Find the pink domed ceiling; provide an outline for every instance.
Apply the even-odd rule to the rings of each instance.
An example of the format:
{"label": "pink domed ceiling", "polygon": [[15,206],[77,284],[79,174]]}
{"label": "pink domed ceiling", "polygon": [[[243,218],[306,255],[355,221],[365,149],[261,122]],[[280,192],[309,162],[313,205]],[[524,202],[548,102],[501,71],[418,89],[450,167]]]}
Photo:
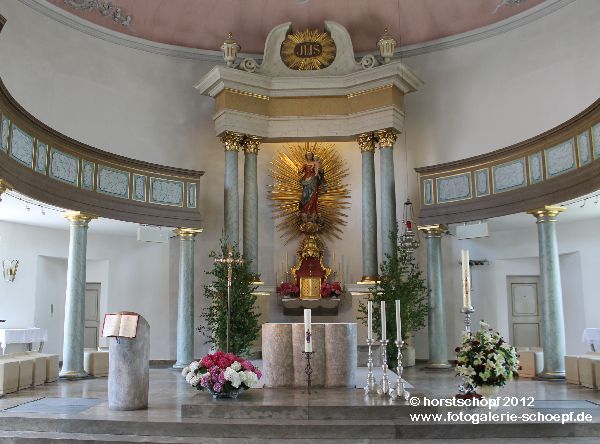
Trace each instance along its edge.
{"label": "pink domed ceiling", "polygon": [[232,32],[246,53],[262,53],[265,39],[269,31],[278,24],[291,20],[294,29],[323,28],[323,20],[333,20],[345,26],[350,33],[356,52],[375,50],[375,42],[386,26],[402,46],[421,43],[469,31],[498,22],[540,4],[544,0],[529,0],[508,4],[496,9],[502,0],[113,0],[111,4],[122,9],[120,14],[133,16],[128,28],[112,20],[112,16],[104,16],[97,10],[83,10],[67,5],[86,3],[86,0],[47,0],[54,5],[93,23],[125,34],[156,42],[201,49],[218,50],[228,32]]}

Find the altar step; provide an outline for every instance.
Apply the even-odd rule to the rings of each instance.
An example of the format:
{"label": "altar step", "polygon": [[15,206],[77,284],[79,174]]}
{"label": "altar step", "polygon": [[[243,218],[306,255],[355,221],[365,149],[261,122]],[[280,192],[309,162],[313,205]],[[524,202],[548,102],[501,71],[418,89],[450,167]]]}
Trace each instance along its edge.
{"label": "altar step", "polygon": [[492,438],[515,439],[543,438],[545,442],[553,442],[553,438],[560,438],[561,444],[567,438],[589,438],[596,443],[600,432],[600,423],[574,424],[492,424],[478,425],[454,423],[450,424],[429,423],[419,424],[388,420],[310,420],[252,419],[240,420],[211,418],[172,422],[144,421],[127,421],[6,416],[0,418],[0,443],[18,443],[60,441],[69,443],[112,442],[202,442],[215,439],[227,442],[225,438],[238,443],[279,442],[283,440],[302,440],[308,442],[339,442],[384,443],[399,440],[409,442],[451,442],[452,438],[460,442],[480,442],[484,440],[488,444]]}

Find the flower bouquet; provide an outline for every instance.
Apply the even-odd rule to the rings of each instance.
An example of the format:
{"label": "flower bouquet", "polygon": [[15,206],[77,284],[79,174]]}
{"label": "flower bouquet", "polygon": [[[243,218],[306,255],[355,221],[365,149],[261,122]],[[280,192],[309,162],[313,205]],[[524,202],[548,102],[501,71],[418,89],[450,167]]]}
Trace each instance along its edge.
{"label": "flower bouquet", "polygon": [[340,297],[343,291],[339,282],[327,283],[329,282],[322,282],[320,293],[322,298],[336,297]]}
{"label": "flower bouquet", "polygon": [[282,282],[277,288],[277,293],[283,296],[288,297],[299,297],[299,294],[300,290],[298,286],[293,283],[289,282]]}
{"label": "flower bouquet", "polygon": [[262,376],[260,370],[249,361],[242,358],[238,357],[231,353],[224,354],[221,350],[215,353],[206,355],[199,361],[193,361],[182,370],[182,375],[189,384],[199,390],[205,390],[212,394],[213,398],[236,398],[243,390],[252,388],[257,386],[259,380]]}
{"label": "flower bouquet", "polygon": [[518,356],[515,348],[505,341],[498,332],[493,330],[487,323],[481,321],[479,330],[473,334],[464,331],[461,346],[456,348],[457,360],[456,373],[464,378],[465,384],[475,387],[482,387],[487,388],[494,387],[493,391],[496,391],[508,381],[518,374],[519,366]]}

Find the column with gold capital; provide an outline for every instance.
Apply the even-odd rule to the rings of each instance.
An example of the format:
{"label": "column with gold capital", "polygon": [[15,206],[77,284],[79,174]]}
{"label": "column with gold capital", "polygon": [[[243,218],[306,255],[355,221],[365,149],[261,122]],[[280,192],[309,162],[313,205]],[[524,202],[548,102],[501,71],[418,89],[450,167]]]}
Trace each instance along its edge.
{"label": "column with gold capital", "polygon": [[377,249],[377,224],[376,201],[374,155],[376,139],[373,133],[366,133],[358,136],[357,141],[361,151],[362,161],[362,259],[363,273],[362,282],[374,282],[377,278],[378,272]]}
{"label": "column with gold capital", "polygon": [[9,183],[4,180],[5,179],[0,179],[0,203],[2,199],[2,195],[7,191],[12,190],[12,188]]}
{"label": "column with gold capital", "polygon": [[76,211],[64,212],[64,217],[70,221],[70,237],[68,257],[64,328],[62,366],[59,376],[68,379],[86,377],[87,373],[84,370],[85,296],[86,276],[86,259],[88,223],[97,216]]}
{"label": "column with gold capital", "polygon": [[256,274],[258,273],[258,196],[257,173],[257,157],[261,141],[260,137],[248,135],[243,139],[243,147],[245,155],[244,168],[243,228],[243,250],[245,258],[249,261],[249,266],[251,271]]}
{"label": "column with gold capital", "polygon": [[442,369],[451,368],[448,362],[448,354],[447,336],[445,320],[443,271],[442,248],[441,242],[442,236],[447,230],[446,226],[439,224],[434,225],[420,226],[419,230],[425,234],[427,249],[427,281],[430,292],[429,300],[428,329],[429,360],[427,364],[427,368]]}
{"label": "column with gold capital", "polygon": [[567,209],[561,206],[545,206],[541,208],[529,211],[537,220],[539,253],[542,319],[541,327],[543,340],[544,362],[544,368],[539,377],[550,379],[565,379],[565,367],[564,363],[565,347],[564,317],[559,259],[556,232],[556,216]]}
{"label": "column with gold capital", "polygon": [[380,178],[381,184],[380,197],[382,253],[382,257],[385,261],[386,255],[391,255],[393,250],[392,242],[390,238],[390,232],[396,229],[396,209],[395,186],[395,180],[393,154],[393,148],[397,138],[397,133],[392,129],[377,130],[375,134],[379,143],[380,153]]}
{"label": "column with gold capital", "polygon": [[224,229],[227,242],[235,244],[239,244],[239,204],[238,181],[238,153],[242,145],[244,138],[243,134],[227,131],[222,135],[221,140],[224,146],[225,152],[224,200]]}
{"label": "column with gold capital", "polygon": [[182,368],[186,366],[193,360],[194,348],[194,250],[195,236],[203,231],[201,229],[179,228],[174,230],[180,241],[179,272],[178,307],[177,330],[177,359],[174,368]]}

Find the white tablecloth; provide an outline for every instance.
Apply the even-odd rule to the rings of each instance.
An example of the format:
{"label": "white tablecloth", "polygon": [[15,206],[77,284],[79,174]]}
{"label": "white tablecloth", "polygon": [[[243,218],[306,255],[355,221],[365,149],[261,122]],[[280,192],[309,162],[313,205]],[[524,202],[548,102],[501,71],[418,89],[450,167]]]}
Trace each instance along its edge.
{"label": "white tablecloth", "polygon": [[583,333],[582,340],[591,346],[594,351],[600,351],[600,328],[585,328]]}
{"label": "white tablecloth", "polygon": [[9,328],[5,329],[0,329],[0,346],[3,350],[3,354],[8,343],[33,343],[38,342],[42,343],[47,341],[47,332],[45,329],[35,328]]}

